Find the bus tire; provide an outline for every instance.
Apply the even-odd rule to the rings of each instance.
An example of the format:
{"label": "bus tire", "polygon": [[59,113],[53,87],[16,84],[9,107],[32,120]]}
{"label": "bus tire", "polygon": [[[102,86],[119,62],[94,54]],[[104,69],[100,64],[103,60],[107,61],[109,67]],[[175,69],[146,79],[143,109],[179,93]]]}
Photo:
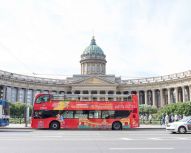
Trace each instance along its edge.
{"label": "bus tire", "polygon": [[52,121],[49,126],[49,129],[53,130],[57,130],[60,129],[60,123],[57,121]]}
{"label": "bus tire", "polygon": [[122,126],[121,122],[117,121],[113,122],[112,126],[112,130],[122,130]]}

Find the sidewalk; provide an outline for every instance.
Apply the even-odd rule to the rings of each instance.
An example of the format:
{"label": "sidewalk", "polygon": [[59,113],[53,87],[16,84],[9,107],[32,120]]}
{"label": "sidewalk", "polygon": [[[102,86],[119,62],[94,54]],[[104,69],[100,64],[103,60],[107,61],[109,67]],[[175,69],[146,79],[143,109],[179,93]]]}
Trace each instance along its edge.
{"label": "sidewalk", "polygon": [[25,124],[10,124],[7,126],[3,128],[14,128],[12,129],[16,128],[21,129],[19,128],[23,128],[26,129],[24,128],[29,129],[31,128],[30,124],[27,125],[27,128]]}
{"label": "sidewalk", "polygon": [[164,125],[154,125],[150,124],[152,125],[146,124],[141,124],[139,128],[146,129],[165,129],[167,127]]}

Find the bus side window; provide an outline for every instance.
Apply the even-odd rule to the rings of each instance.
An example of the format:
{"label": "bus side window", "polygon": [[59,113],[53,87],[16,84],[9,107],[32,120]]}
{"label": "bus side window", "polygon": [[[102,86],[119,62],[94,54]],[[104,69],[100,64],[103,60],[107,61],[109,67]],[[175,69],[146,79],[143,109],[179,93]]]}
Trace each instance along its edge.
{"label": "bus side window", "polygon": [[114,118],[114,115],[115,111],[102,111],[102,119],[105,119]]}
{"label": "bus side window", "polygon": [[33,116],[36,120],[38,118],[42,118],[42,111],[34,111],[33,115],[35,116]]}
{"label": "bus side window", "polygon": [[129,116],[131,112],[127,110],[123,111],[125,110],[117,110],[119,111],[115,111],[114,118],[125,118]]}
{"label": "bus side window", "polygon": [[89,118],[101,118],[101,111],[89,111]]}
{"label": "bus side window", "polygon": [[74,118],[74,111],[70,111],[72,110],[68,111],[63,111],[62,115],[63,115],[64,118]]}

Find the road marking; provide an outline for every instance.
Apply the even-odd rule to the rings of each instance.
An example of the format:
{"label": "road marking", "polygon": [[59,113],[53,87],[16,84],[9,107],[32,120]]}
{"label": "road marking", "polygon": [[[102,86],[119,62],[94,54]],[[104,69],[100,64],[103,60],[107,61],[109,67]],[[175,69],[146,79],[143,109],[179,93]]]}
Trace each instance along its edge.
{"label": "road marking", "polygon": [[134,141],[132,140],[137,141],[143,141],[141,140],[148,141],[154,141],[152,140],[157,141],[180,141],[191,140],[191,138],[182,137],[184,138],[178,137],[162,137],[158,138],[160,137],[146,138],[128,138],[122,137],[124,138],[120,138],[120,140],[130,141]]}
{"label": "road marking", "polygon": [[175,148],[109,148],[109,150],[172,150]]}
{"label": "road marking", "polygon": [[159,138],[149,138],[147,139],[154,140],[158,140],[156,141],[161,140],[163,139]]}
{"label": "road marking", "polygon": [[64,136],[61,136],[57,135],[59,136],[54,135],[56,136],[52,135],[49,135],[45,136],[40,136],[40,138],[44,138],[42,137],[47,138],[62,138]]}
{"label": "road marking", "polygon": [[182,138],[177,137],[177,139],[182,140],[189,140],[189,138],[182,137]]}
{"label": "road marking", "polygon": [[76,142],[83,141],[91,141],[95,142],[96,141],[100,142],[103,141],[103,142],[110,141],[115,141],[117,140],[105,139],[75,139],[77,138],[73,139],[72,138],[70,139],[66,139],[52,138],[48,137],[50,138],[40,138],[36,139],[24,138],[20,139],[22,138],[11,138],[1,139],[0,137],[0,142],[3,141],[15,141],[16,139],[17,143],[19,141],[37,141],[35,142],[40,141],[78,141]]}
{"label": "road marking", "polygon": [[126,138],[121,138],[121,140],[134,140],[136,139]]}

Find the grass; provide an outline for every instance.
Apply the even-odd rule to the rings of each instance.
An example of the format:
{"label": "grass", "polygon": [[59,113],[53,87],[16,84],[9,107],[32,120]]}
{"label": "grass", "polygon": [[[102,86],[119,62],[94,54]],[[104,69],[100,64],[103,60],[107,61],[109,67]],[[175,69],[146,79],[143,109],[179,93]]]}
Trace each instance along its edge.
{"label": "grass", "polygon": [[147,122],[147,120],[143,122],[144,121],[140,120],[140,124],[153,125],[161,125],[159,120],[152,120],[151,124],[148,120]]}
{"label": "grass", "polygon": [[24,118],[10,118],[9,121],[9,123],[14,124],[23,124],[24,122]]}

